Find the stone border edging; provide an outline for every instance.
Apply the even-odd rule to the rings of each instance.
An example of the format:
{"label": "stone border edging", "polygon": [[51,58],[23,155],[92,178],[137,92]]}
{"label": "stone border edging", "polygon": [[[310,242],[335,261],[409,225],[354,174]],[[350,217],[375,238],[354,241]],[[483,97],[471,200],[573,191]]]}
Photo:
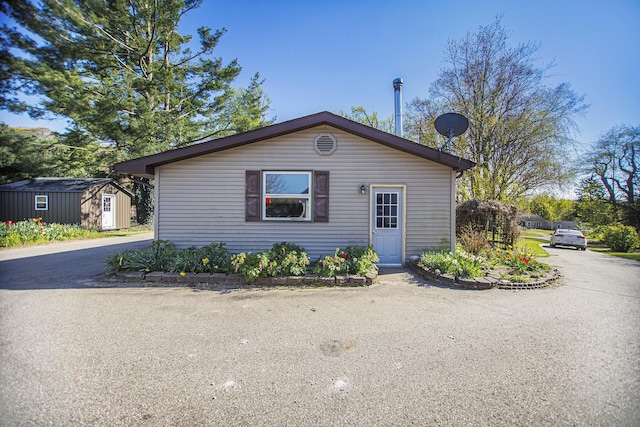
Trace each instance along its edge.
{"label": "stone border edging", "polygon": [[418,261],[411,260],[407,264],[408,268],[426,280],[442,285],[452,287],[460,287],[465,289],[484,290],[493,288],[514,290],[523,289],[536,289],[548,287],[560,277],[560,273],[557,269],[553,269],[550,276],[534,281],[525,283],[513,282],[508,281],[499,277],[487,276],[479,278],[458,278],[451,275],[439,275],[433,272],[429,271],[418,265]]}
{"label": "stone border edging", "polygon": [[256,288],[284,286],[291,287],[355,287],[370,286],[378,281],[378,273],[377,269],[365,276],[346,275],[333,277],[323,277],[314,275],[258,278],[253,282],[247,282],[241,275],[220,273],[186,273],[182,276],[178,273],[162,272],[148,272],[110,271],[106,273],[107,278],[114,279],[120,282],[130,282],[139,283],[144,282],[146,287],[166,287],[174,284],[185,285],[199,289],[214,290],[224,288]]}

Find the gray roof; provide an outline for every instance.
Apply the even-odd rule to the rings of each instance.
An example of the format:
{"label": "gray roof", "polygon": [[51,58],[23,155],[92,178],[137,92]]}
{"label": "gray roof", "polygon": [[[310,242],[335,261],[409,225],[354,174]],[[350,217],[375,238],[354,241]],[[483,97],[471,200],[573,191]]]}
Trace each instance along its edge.
{"label": "gray roof", "polygon": [[38,192],[82,192],[90,188],[97,186],[103,186],[111,184],[117,187],[132,197],[132,194],[109,178],[33,178],[8,184],[0,185],[0,191],[15,191]]}
{"label": "gray roof", "polygon": [[154,178],[155,167],[256,142],[323,125],[328,125],[344,131],[383,145],[426,159],[448,166],[455,170],[463,171],[475,166],[474,162],[428,147],[416,143],[389,133],[375,129],[328,112],[322,112],[246,132],[182,148],[170,150],[154,155],[139,158],[115,164],[112,169],[120,173]]}

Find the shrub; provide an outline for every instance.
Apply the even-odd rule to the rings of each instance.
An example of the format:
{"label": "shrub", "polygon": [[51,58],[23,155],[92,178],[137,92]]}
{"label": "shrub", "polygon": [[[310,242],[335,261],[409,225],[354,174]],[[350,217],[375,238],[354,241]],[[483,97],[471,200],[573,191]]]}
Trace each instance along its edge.
{"label": "shrub", "polygon": [[603,233],[603,241],[605,245],[615,252],[633,252],[640,244],[640,238],[636,230],[631,226],[627,226],[619,224],[615,224],[604,228]]}
{"label": "shrub", "polygon": [[466,224],[460,228],[459,242],[467,253],[478,255],[490,248],[486,232],[476,225],[472,224]]}

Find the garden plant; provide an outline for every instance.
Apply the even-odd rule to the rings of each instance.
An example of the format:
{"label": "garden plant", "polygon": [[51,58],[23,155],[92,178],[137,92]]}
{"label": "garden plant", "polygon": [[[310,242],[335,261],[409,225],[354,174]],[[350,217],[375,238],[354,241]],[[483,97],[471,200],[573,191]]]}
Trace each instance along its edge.
{"label": "garden plant", "polygon": [[49,224],[43,221],[41,217],[16,222],[8,221],[0,223],[0,247],[12,247],[26,245],[47,243],[54,241],[62,241],[74,239],[81,239],[101,237],[101,234],[97,231],[84,228],[78,225],[56,224],[55,223]]}
{"label": "garden plant", "polygon": [[459,245],[455,252],[437,251],[428,251],[423,253],[418,261],[418,265],[425,269],[438,275],[447,275],[459,278],[475,278],[484,276],[489,273],[493,273],[511,281],[524,282],[544,276],[551,269],[550,265],[537,260],[526,247],[520,248],[509,246],[504,250],[498,248],[485,250],[476,256],[467,252]]}
{"label": "garden plant", "polygon": [[333,255],[321,257],[312,262],[303,248],[295,244],[284,242],[274,244],[270,250],[254,253],[244,253],[230,254],[223,243],[216,243],[200,248],[177,249],[173,243],[156,239],[149,249],[127,251],[111,255],[105,262],[112,271],[172,271],[182,275],[198,273],[213,273],[240,274],[246,281],[253,282],[259,278],[290,276],[304,276],[308,274],[315,274],[326,277],[334,277],[340,275],[353,275],[364,276],[374,271],[379,260],[372,246],[349,246],[344,249],[337,248]]}

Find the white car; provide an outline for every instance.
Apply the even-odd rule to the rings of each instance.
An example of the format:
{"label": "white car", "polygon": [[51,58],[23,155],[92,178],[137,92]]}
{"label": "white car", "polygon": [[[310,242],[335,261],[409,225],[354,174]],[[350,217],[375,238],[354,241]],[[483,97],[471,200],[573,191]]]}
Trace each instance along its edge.
{"label": "white car", "polygon": [[586,250],[587,244],[587,240],[581,231],[576,230],[562,229],[558,229],[551,235],[550,240],[550,246],[555,247],[556,245],[565,246],[571,246],[575,247],[579,250]]}

